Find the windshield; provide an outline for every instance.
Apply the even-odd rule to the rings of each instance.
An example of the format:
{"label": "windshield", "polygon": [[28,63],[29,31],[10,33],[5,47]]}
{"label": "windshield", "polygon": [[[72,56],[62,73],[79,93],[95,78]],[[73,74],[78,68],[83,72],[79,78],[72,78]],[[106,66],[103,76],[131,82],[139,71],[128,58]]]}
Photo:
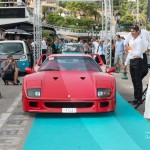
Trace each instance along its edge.
{"label": "windshield", "polygon": [[44,62],[39,69],[39,71],[87,71],[102,72],[102,70],[101,69],[93,59],[92,57],[84,56],[56,56],[52,57],[54,56],[49,56]]}
{"label": "windshield", "polygon": [[68,44],[64,44],[66,45],[62,48],[62,52],[82,52],[83,54],[84,51],[84,49],[83,45],[79,44],[72,43],[70,44],[69,42]]}
{"label": "windshield", "polygon": [[21,43],[0,43],[0,54],[2,54],[6,55],[10,53],[18,55],[25,53],[23,51],[23,44]]}

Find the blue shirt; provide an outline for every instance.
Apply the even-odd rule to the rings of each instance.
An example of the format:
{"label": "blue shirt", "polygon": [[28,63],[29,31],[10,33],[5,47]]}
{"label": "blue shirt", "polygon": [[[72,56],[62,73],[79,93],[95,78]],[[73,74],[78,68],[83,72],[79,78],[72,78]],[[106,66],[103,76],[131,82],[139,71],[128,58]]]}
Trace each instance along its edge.
{"label": "blue shirt", "polygon": [[105,48],[103,44],[100,44],[98,48],[98,52],[96,52],[100,55],[105,55]]}
{"label": "blue shirt", "polygon": [[115,53],[116,55],[120,55],[124,54],[124,44],[123,40],[118,40],[120,41],[116,41],[115,48]]}

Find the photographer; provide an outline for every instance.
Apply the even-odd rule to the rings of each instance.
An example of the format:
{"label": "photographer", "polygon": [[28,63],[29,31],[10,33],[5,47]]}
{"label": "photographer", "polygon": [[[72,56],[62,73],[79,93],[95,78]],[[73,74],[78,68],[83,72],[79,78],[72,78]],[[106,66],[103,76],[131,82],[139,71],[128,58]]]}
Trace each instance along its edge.
{"label": "photographer", "polygon": [[5,84],[8,85],[8,82],[10,82],[14,84],[15,85],[19,85],[20,83],[20,81],[18,79],[18,66],[16,60],[13,60],[12,58],[12,54],[8,54],[7,59],[6,61],[2,62],[1,66],[1,70],[2,78]]}

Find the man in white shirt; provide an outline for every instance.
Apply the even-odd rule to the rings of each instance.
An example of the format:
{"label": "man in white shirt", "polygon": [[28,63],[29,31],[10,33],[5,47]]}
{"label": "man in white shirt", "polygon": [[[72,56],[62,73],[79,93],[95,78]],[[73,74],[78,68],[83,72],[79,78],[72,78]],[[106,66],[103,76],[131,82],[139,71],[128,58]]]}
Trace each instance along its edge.
{"label": "man in white shirt", "polygon": [[[143,50],[143,62],[142,75],[142,79],[147,75],[148,71],[148,64],[146,52],[148,50],[150,50],[150,36],[148,32],[144,29],[140,29],[139,27],[139,34],[140,38],[144,40],[146,43],[147,41],[147,48],[144,52]],[[130,39],[131,41],[132,36],[131,32],[130,32],[124,42],[124,48],[126,52],[127,50],[127,48],[129,44]]]}
{"label": "man in white shirt", "polygon": [[92,52],[93,54],[97,54],[99,44],[94,37],[92,40]]}
{"label": "man in white shirt", "polygon": [[130,102],[134,105],[137,105],[142,103],[142,91],[143,87],[142,83],[143,75],[143,67],[146,65],[143,62],[143,54],[146,50],[147,48],[147,44],[146,46],[145,41],[144,39],[140,37],[139,32],[139,27],[135,25],[131,27],[131,34],[132,36],[130,40],[129,39],[128,54],[127,59],[125,65],[130,61],[130,72],[133,85],[134,91],[134,100],[132,101],[128,101]]}

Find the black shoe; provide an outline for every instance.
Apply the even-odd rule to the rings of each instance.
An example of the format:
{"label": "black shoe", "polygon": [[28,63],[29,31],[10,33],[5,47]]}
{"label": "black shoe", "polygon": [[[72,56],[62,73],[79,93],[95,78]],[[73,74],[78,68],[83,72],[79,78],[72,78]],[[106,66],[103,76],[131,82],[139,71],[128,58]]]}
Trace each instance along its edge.
{"label": "black shoe", "polygon": [[139,105],[143,103],[143,101],[142,100],[138,100],[137,103],[137,105]]}
{"label": "black shoe", "polygon": [[8,85],[8,81],[4,80],[3,80],[5,85]]}
{"label": "black shoe", "polygon": [[138,100],[135,99],[131,101],[128,101],[128,103],[136,103],[134,102]]}
{"label": "black shoe", "polygon": [[135,100],[137,101],[133,101],[132,104],[135,105],[139,105],[143,103],[143,101],[141,100]]}
{"label": "black shoe", "polygon": [[17,78],[17,84],[20,83],[20,82]]}
{"label": "black shoe", "polygon": [[133,100],[132,105],[137,105],[138,100],[137,102],[137,100]]}

